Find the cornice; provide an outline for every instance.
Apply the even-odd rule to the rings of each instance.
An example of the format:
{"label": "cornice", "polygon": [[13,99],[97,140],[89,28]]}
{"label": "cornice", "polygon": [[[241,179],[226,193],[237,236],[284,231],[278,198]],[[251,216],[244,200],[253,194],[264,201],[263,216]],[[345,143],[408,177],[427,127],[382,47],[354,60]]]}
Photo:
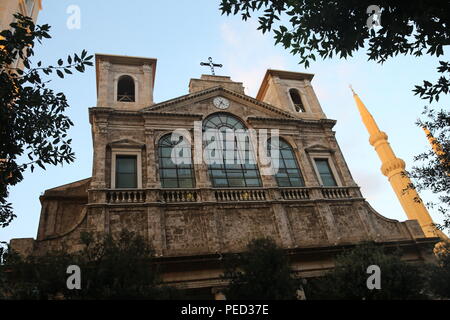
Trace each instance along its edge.
{"label": "cornice", "polygon": [[294,119],[294,116],[275,107],[271,105],[246,95],[241,94],[224,88],[220,86],[209,88],[202,91],[197,92],[189,94],[165,101],[145,108],[140,111],[146,113],[151,113],[154,111],[162,109],[166,107],[170,106],[187,101],[192,100],[199,97],[207,95],[214,92],[221,92],[231,96],[233,96],[243,100],[262,107],[270,111],[281,115],[288,118]]}

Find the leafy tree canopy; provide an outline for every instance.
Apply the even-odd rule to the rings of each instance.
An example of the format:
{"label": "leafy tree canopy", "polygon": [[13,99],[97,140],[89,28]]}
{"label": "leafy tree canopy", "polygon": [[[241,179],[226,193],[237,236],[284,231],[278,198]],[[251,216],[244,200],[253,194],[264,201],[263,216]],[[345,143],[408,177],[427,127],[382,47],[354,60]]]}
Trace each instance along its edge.
{"label": "leafy tree canopy", "polygon": [[[386,253],[382,247],[367,242],[337,256],[335,262],[335,268],[323,277],[315,279],[308,280],[306,287],[306,295],[307,299],[326,299],[339,300],[343,299],[360,300],[392,300],[415,299],[423,299],[427,297],[423,292],[426,284],[423,270],[418,266],[402,261],[400,252]],[[367,268],[372,265],[376,265],[380,268],[381,290],[375,289],[370,290],[367,285],[367,280],[371,274],[367,274]]]}
{"label": "leafy tree canopy", "polygon": [[368,45],[368,59],[383,63],[389,58],[399,54],[411,54],[415,56],[426,54],[441,56],[444,52],[444,46],[450,44],[450,2],[435,0],[429,1],[422,0],[414,1],[380,1],[376,3],[381,9],[381,28],[376,31],[367,27],[367,8],[374,2],[366,0],[333,1],[327,0],[221,0],[220,9],[223,14],[240,14],[243,20],[250,19],[253,13],[258,15],[259,30],[265,33],[273,30],[276,43],[280,43],[294,54],[299,56],[301,63],[308,67],[310,60],[316,60],[317,55],[323,58],[330,58],[334,56],[345,58]]}
{"label": "leafy tree canopy", "polygon": [[23,173],[28,167],[33,171],[36,165],[44,169],[47,164],[54,165],[73,162],[75,158],[67,133],[73,123],[64,113],[69,106],[66,97],[62,92],[56,93],[49,86],[49,80],[45,77],[54,72],[61,78],[71,74],[73,70],[84,72],[86,66],[93,66],[91,60],[94,56],[89,56],[84,49],[81,54],[69,55],[66,60],[59,59],[56,65],[43,66],[41,60],[32,66],[32,60],[35,44],[49,38],[49,25],[35,26],[31,18],[16,14],[16,22],[11,24],[11,29],[0,31],[0,182],[0,227],[6,227],[15,217],[11,204],[7,202],[9,187],[23,181]]}
{"label": "leafy tree canopy", "polygon": [[[423,113],[425,117],[417,122],[418,126],[424,128],[431,143],[431,148],[427,151],[420,154],[415,157],[415,165],[409,174],[412,179],[416,182],[415,185],[419,190],[431,190],[439,199],[439,203],[431,202],[427,205],[432,208],[436,208],[444,217],[444,222],[440,227],[444,229],[450,230],[450,115],[448,109],[438,109],[431,106],[426,106]],[[442,74],[436,83],[432,83],[428,81],[424,81],[422,86],[417,85],[413,92],[422,99],[430,101],[428,102],[438,101],[442,95],[448,94],[450,83],[450,62],[441,61],[437,71]]]}
{"label": "leafy tree canopy", "polygon": [[[447,112],[443,110],[435,111],[431,109],[425,109],[424,113],[428,117],[423,121],[418,121],[419,125],[431,128],[433,134],[429,133],[428,135],[432,140],[435,150],[431,150],[431,149],[414,157],[415,161],[415,165],[409,174],[416,182],[415,186],[420,190],[431,190],[434,194],[438,196],[439,202],[429,202],[428,205],[430,208],[434,208],[444,216],[443,224],[437,226],[441,229],[450,230],[450,118]],[[436,150],[442,150],[436,154]]]}
{"label": "leafy tree canopy", "polygon": [[294,278],[284,251],[276,245],[275,241],[265,238],[254,240],[248,244],[247,249],[244,253],[229,257],[227,269],[223,276],[226,279],[230,281],[225,293],[227,299],[250,300],[281,300],[296,299],[297,295],[297,291],[300,287],[299,280]]}
{"label": "leafy tree canopy", "polygon": [[442,299],[450,299],[450,241],[446,241],[444,242],[440,242],[435,250],[438,260],[438,264],[432,266],[428,268],[429,290],[435,297]]}
{"label": "leafy tree canopy", "polygon": [[[3,265],[0,265],[0,298],[9,299],[55,299],[59,298],[70,299],[164,299],[180,297],[176,290],[162,286],[157,263],[154,258],[154,251],[144,238],[127,231],[122,231],[118,237],[114,238],[110,235],[100,239],[94,239],[93,235],[88,233],[83,234],[80,240],[86,247],[82,251],[75,253],[69,253],[65,250],[52,251],[41,255],[30,256],[25,258],[10,250],[3,253]],[[69,265],[78,265],[81,270],[81,290],[69,290],[66,285],[66,281],[69,276],[66,272]]]}

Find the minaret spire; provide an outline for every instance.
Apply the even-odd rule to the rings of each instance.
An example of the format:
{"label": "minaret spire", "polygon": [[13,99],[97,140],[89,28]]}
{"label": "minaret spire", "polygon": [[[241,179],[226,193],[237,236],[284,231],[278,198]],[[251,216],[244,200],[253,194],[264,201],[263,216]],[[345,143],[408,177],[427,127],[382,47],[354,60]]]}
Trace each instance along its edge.
{"label": "minaret spire", "polygon": [[[427,127],[423,125],[422,129],[423,129],[432,148],[434,152],[438,157],[443,157],[439,160],[444,166],[447,165],[448,167],[448,161],[444,158],[445,154],[442,147],[437,140],[431,133]],[[446,172],[447,175],[450,176],[450,172]]]}
{"label": "minaret spire", "polygon": [[431,217],[415,189],[411,188],[412,184],[410,179],[405,173],[405,162],[396,156],[389,143],[387,134],[379,129],[373,117],[354,90],[351,88],[353,95],[355,101],[363,122],[370,136],[369,141],[376,151],[382,163],[381,171],[388,179],[401,204],[404,211],[409,219],[418,221],[424,233],[428,237],[432,237],[441,236],[442,234],[435,226]]}
{"label": "minaret spire", "polygon": [[439,156],[444,156],[445,154],[446,153],[442,150],[442,146],[438,143],[436,138],[434,137],[426,126],[421,127],[424,131],[430,144],[431,145],[434,152]]}

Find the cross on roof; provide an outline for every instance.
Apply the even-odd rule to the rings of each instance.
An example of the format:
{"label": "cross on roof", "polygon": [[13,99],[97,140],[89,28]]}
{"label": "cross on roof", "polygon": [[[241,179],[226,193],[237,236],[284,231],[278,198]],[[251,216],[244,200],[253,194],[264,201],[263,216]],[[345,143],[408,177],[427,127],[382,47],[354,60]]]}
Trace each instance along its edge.
{"label": "cross on roof", "polygon": [[211,70],[212,75],[215,75],[214,68],[215,67],[219,67],[219,68],[223,66],[222,64],[217,64],[213,63],[212,59],[210,56],[208,59],[209,62],[201,62],[200,65],[203,66],[208,66],[212,69]]}

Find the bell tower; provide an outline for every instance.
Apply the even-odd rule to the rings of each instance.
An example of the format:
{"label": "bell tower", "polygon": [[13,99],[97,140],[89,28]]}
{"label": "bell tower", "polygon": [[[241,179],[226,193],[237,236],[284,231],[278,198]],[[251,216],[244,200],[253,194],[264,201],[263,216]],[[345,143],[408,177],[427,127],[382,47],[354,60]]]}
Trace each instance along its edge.
{"label": "bell tower", "polygon": [[327,118],[323,112],[319,102],[311,85],[311,81],[315,75],[312,74],[278,70],[268,69],[265,75],[257,95],[256,99],[270,104],[283,110],[302,118],[317,119],[322,119]]}
{"label": "bell tower", "polygon": [[152,58],[135,57],[114,55],[96,54],[96,71],[97,93],[97,107],[109,107],[124,110],[138,110],[149,106],[153,104],[153,93],[157,60]]}

